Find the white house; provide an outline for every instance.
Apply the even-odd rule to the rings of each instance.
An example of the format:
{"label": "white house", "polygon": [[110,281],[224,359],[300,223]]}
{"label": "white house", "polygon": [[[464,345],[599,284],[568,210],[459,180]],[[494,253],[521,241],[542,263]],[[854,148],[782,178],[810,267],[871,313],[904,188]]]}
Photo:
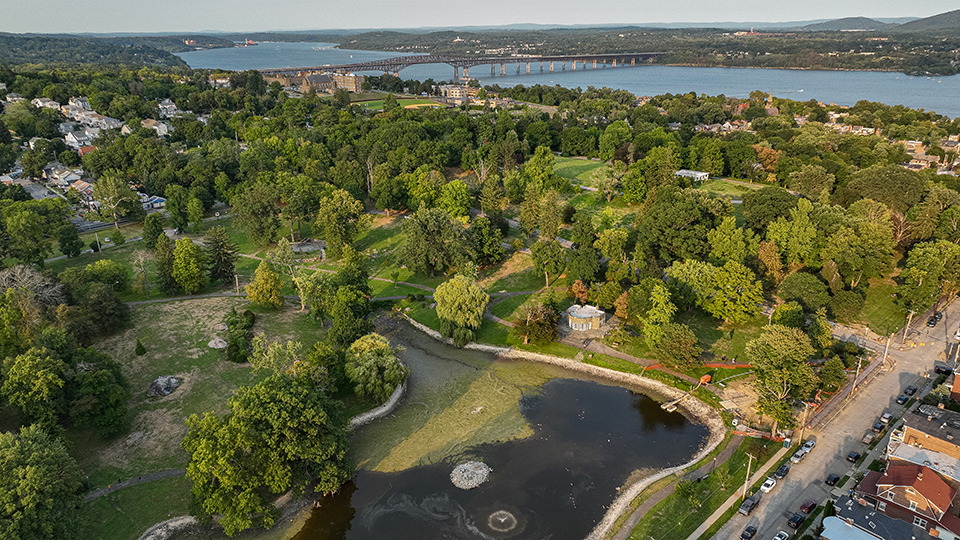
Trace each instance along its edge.
{"label": "white house", "polygon": [[175,116],[179,112],[177,107],[172,100],[168,99],[162,99],[158,104],[158,108],[160,116],[167,118]]}
{"label": "white house", "polygon": [[682,169],[675,172],[674,177],[689,178],[694,186],[698,186],[709,180],[710,173],[690,170]]}
{"label": "white house", "polygon": [[162,122],[157,121],[152,119],[146,119],[141,121],[141,125],[145,128],[149,129],[153,129],[158,135],[162,137],[166,135],[172,131],[172,127]]}
{"label": "white house", "polygon": [[32,105],[37,108],[48,108],[56,110],[60,110],[60,105],[59,103],[47,98],[34,98],[31,102]]}

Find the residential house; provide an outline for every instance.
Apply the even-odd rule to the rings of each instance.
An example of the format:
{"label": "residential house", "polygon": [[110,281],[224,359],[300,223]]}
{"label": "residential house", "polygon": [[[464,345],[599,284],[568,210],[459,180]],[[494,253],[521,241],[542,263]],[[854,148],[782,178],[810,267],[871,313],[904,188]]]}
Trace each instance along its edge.
{"label": "residential house", "polygon": [[89,146],[84,146],[78,149],[78,154],[79,154],[81,158],[97,149],[97,147],[92,145],[87,145]]}
{"label": "residential house", "polygon": [[952,502],[958,492],[952,488],[933,470],[921,465],[889,462],[885,472],[870,471],[855,489],[855,493],[875,506],[878,512],[905,521],[925,530],[937,530],[936,534],[931,535],[941,538],[960,538],[960,519],[956,514],[956,507],[951,511]]}
{"label": "residential house", "polygon": [[59,132],[63,135],[65,135],[76,130],[78,123],[70,121],[66,121],[59,124],[58,127]]}
{"label": "residential house", "polygon": [[30,149],[34,150],[36,146],[36,143],[40,141],[49,141],[48,139],[40,137],[34,137],[29,140],[28,144]]}
{"label": "residential house", "polygon": [[68,105],[75,107],[86,110],[92,110],[92,109],[87,98],[82,96],[77,97],[72,97],[68,99]]}
{"label": "residential house", "polygon": [[903,141],[903,144],[906,151],[911,154],[924,154],[927,148],[922,141]]}
{"label": "residential house", "polygon": [[143,210],[159,209],[165,207],[166,199],[159,196],[151,196],[138,191],[137,193],[140,199]]}
{"label": "residential house", "polygon": [[146,119],[141,121],[141,125],[145,128],[154,130],[161,137],[165,136],[174,130],[172,127],[165,123],[151,119]]}
{"label": "residential house", "polygon": [[31,102],[32,105],[37,108],[48,108],[56,110],[60,110],[60,104],[50,99],[41,97],[42,98],[34,98]]}
{"label": "residential house", "polygon": [[9,103],[18,103],[16,102],[24,101],[24,99],[20,94],[16,93],[9,93],[5,96],[5,100]]}
{"label": "residential house", "polygon": [[230,81],[229,77],[215,77],[211,76],[208,81],[210,85],[216,88],[230,88]]}
{"label": "residential house", "polygon": [[93,140],[91,136],[84,131],[74,131],[64,135],[64,143],[70,148],[77,150],[84,146],[88,146]]}
{"label": "residential house", "polygon": [[889,517],[878,511],[864,499],[854,500],[847,496],[842,496],[833,504],[836,515],[824,518],[823,523],[824,529],[820,536],[824,540],[901,540],[913,538],[922,538],[925,532],[909,523]]}
{"label": "residential house", "polygon": [[960,460],[960,413],[947,410],[928,405],[920,405],[918,414],[908,413],[904,415],[902,427],[892,430],[888,447],[888,454],[900,445],[906,445],[938,453]]}
{"label": "residential house", "polygon": [[921,155],[913,155],[909,163],[911,165],[919,166],[920,169],[925,169],[933,167],[936,168],[940,161],[940,157],[935,155],[929,155],[923,154]]}
{"label": "residential house", "polygon": [[6,83],[0,83],[0,91],[4,91],[8,88],[7,87]]}
{"label": "residential house", "polygon": [[179,111],[177,107],[172,100],[166,98],[158,102],[157,106],[161,117],[168,118],[175,116]]}

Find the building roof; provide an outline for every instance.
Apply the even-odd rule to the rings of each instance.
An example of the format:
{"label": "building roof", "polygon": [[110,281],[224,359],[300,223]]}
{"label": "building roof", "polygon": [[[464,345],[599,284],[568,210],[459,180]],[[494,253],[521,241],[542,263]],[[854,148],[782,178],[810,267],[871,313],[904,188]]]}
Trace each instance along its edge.
{"label": "building roof", "polygon": [[[841,496],[834,505],[838,517],[842,520],[850,519],[858,527],[884,540],[899,540],[913,538],[925,538],[926,531],[905,521],[890,517],[878,511],[868,503],[861,504],[847,496]],[[828,536],[826,529],[822,535],[830,540],[859,540],[872,537],[842,536]],[[837,524],[834,523],[832,530],[837,531]],[[827,518],[823,524],[827,526]],[[847,526],[844,521],[843,526]]]}
{"label": "building roof", "polygon": [[908,445],[901,442],[891,442],[888,451],[889,458],[924,466],[942,475],[955,480],[960,481],[960,460],[939,452]]}
{"label": "building roof", "polygon": [[829,516],[823,519],[823,525],[824,529],[821,535],[825,540],[889,540],[866,531],[854,523],[850,523],[834,516]]}
{"label": "building roof", "polygon": [[905,426],[930,436],[949,441],[957,441],[953,444],[960,444],[960,413],[925,405],[920,405],[919,410],[920,414],[905,414],[903,418]]}
{"label": "building roof", "polygon": [[887,487],[910,487],[936,507],[941,512],[946,512],[956,492],[951,488],[932,470],[921,465],[889,463],[886,472],[876,480],[877,490]]}
{"label": "building roof", "polygon": [[576,318],[586,319],[605,316],[605,312],[593,306],[587,305],[582,306],[574,304],[566,310],[569,315]]}

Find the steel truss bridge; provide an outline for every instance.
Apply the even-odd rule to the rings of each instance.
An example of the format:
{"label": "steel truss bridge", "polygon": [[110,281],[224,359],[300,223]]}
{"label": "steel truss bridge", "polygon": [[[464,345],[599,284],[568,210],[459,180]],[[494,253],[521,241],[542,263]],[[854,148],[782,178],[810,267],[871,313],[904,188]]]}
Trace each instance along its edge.
{"label": "steel truss bridge", "polygon": [[470,57],[443,55],[413,55],[349,64],[300,67],[292,67],[258,70],[261,74],[297,76],[326,72],[349,72],[378,71],[396,75],[403,69],[412,65],[427,64],[448,64],[454,68],[454,78],[460,78],[459,70],[463,68],[463,78],[469,77],[469,68],[481,65],[491,65],[491,76],[496,74],[496,68],[499,64],[499,75],[506,75],[506,65],[516,63],[516,74],[521,74],[521,66],[525,64],[525,73],[531,73],[531,64],[539,64],[539,71],[543,72],[546,64],[550,72],[554,72],[555,64],[559,64],[559,69],[565,71],[569,62],[571,70],[576,70],[579,63],[582,69],[602,67],[626,67],[649,62],[666,53],[660,52],[648,52],[644,53],[621,53],[574,55],[496,57]]}

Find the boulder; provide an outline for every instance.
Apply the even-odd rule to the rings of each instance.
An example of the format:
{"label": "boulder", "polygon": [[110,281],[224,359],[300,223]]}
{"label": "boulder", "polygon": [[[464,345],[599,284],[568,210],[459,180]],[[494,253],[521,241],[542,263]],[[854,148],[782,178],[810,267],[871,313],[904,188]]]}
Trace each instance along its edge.
{"label": "boulder", "polygon": [[452,483],[457,487],[466,490],[472,489],[482,484],[489,478],[489,473],[493,471],[489,466],[482,462],[470,461],[456,467],[453,471],[450,476]]}
{"label": "boulder", "polygon": [[168,395],[176,389],[180,384],[180,380],[173,376],[161,376],[150,383],[148,390],[148,396],[161,397]]}
{"label": "boulder", "polygon": [[222,349],[227,347],[228,345],[226,341],[220,338],[216,338],[208,342],[208,347],[216,349]]}

